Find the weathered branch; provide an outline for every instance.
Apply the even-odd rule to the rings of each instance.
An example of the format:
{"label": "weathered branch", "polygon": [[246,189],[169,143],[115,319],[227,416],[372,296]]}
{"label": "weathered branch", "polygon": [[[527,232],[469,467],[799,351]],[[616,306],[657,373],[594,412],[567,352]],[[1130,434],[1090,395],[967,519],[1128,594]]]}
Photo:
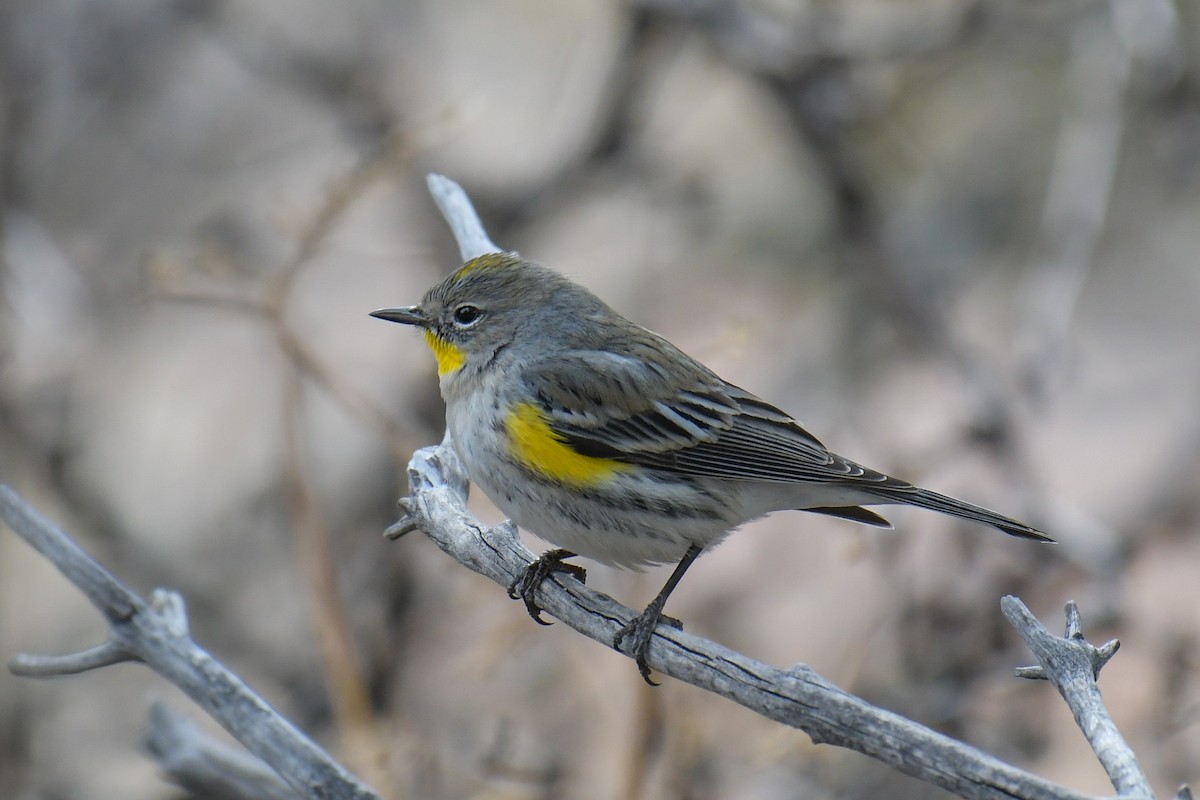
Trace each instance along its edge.
{"label": "weathered branch", "polygon": [[109,642],[74,655],[50,657],[16,656],[11,666],[15,673],[39,677],[71,674],[124,660],[139,660],[183,691],[256,756],[271,767],[299,796],[343,800],[377,798],[374,794],[190,638],[182,599],[174,592],[155,590],[149,603],[110,574],[58,528],[35,512],[9,487],[0,485],[0,517],[74,583],[107,619],[110,630]]}
{"label": "weathered branch", "polygon": [[[968,746],[843,691],[803,664],[784,671],[753,660],[710,641],[661,625],[648,654],[648,663],[655,670],[727,698],[778,722],[804,730],[815,741],[850,748],[871,756],[900,771],[969,798],[1011,798],[1081,799],[1081,795],[1011,766]],[[491,528],[483,526],[464,509],[466,476],[448,438],[441,445],[416,451],[409,467],[410,496],[401,502],[406,515],[388,531],[394,537],[419,527],[446,553],[462,564],[506,588],[532,559],[510,522]],[[569,578],[556,574],[543,583],[536,601],[546,612],[581,633],[610,647],[616,630],[635,612]]]}
{"label": "weathered branch", "polygon": [[1006,595],[1001,602],[1002,610],[1041,663],[1039,667],[1021,668],[1016,672],[1019,677],[1048,680],[1057,688],[1071,710],[1076,721],[1108,775],[1119,796],[1152,797],[1152,790],[1136,758],[1107,711],[1096,681],[1101,668],[1110,660],[1120,646],[1119,641],[1113,640],[1100,647],[1088,643],[1082,635],[1080,614],[1074,601],[1066,605],[1066,637],[1056,637],[1045,628],[1019,599]]}

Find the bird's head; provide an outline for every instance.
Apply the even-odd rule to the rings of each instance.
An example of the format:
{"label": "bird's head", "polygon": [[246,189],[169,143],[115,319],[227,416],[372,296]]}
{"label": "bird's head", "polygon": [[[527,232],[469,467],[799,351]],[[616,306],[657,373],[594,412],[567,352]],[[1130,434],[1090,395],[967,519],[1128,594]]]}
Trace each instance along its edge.
{"label": "bird's head", "polygon": [[459,377],[504,364],[502,357],[535,356],[572,343],[584,327],[579,323],[613,313],[596,296],[553,271],[508,253],[491,253],[472,259],[427,292],[419,305],[374,311],[371,316],[420,328],[437,360],[438,373],[445,386]]}

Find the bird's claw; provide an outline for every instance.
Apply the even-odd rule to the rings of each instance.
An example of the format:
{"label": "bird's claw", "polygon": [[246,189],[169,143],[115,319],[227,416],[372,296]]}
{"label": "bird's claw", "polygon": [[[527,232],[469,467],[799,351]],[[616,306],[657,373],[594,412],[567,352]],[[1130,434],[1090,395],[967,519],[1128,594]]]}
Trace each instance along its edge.
{"label": "bird's claw", "polygon": [[628,654],[634,658],[641,676],[651,686],[662,685],[650,678],[651,672],[646,660],[650,644],[657,626],[661,622],[673,628],[681,630],[682,624],[679,619],[662,614],[662,607],[652,603],[643,613],[632,619],[618,630],[613,639],[613,648],[622,651],[622,644],[629,640]]}
{"label": "bird's claw", "polygon": [[535,602],[536,593],[545,579],[555,572],[559,572],[571,575],[582,583],[586,582],[586,570],[578,565],[567,563],[563,559],[575,556],[573,552],[563,549],[555,549],[546,552],[528,565],[508,586],[507,593],[510,598],[523,600],[528,614],[538,624],[547,626],[553,624],[542,617],[542,610]]}

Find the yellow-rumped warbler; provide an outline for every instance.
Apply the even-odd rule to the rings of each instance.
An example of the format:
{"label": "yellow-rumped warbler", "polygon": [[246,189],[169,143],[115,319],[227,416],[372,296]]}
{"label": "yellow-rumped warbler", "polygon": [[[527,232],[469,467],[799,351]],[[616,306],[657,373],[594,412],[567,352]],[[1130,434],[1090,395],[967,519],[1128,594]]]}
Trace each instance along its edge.
{"label": "yellow-rumped warbler", "polygon": [[419,306],[373,311],[372,316],[421,328],[436,358],[451,439],[471,478],[514,523],[561,547],[540,556],[510,588],[510,596],[523,598],[533,619],[542,621],[533,597],[541,581],[554,570],[582,575],[582,570],[561,560],[578,554],[620,568],[677,562],[667,584],[643,613],[620,629],[612,644],[619,650],[626,639],[644,678],[650,679],[645,657],[668,596],[696,557],[742,524],[777,510],[804,510],[889,528],[889,522],[861,505],[908,504],[990,525],[1016,537],[1052,541],[1038,530],[995,512],[903,482],[833,454],[785,412],[724,380],[660,336],[625,319],[589,291],[553,271],[510,254],[494,253],[472,259],[427,293]]}

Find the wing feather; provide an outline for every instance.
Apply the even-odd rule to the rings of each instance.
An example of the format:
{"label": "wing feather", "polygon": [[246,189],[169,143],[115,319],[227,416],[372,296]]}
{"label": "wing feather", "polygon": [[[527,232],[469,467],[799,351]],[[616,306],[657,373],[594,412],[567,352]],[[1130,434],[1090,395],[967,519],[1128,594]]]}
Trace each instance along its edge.
{"label": "wing feather", "polygon": [[[743,389],[728,383],[648,330],[635,337],[624,327],[610,338],[608,351],[593,349],[561,352],[539,359],[521,375],[531,395],[536,397],[553,430],[568,445],[583,454],[619,460],[689,476],[782,483],[823,483],[862,491],[862,502],[909,504],[991,525],[1011,535],[1050,541],[1042,532],[992,511],[930,491],[870,469],[830,452],[786,413]],[[888,525],[882,517],[855,505],[821,506],[810,510],[876,525]],[[663,356],[672,357],[673,369],[669,376],[661,366]]]}
{"label": "wing feather", "polygon": [[698,363],[688,359],[685,379],[671,383],[645,359],[604,352],[579,350],[543,358],[523,376],[541,403],[554,431],[579,452],[699,477],[777,482],[846,482],[896,489],[909,485],[835,455],[783,411],[747,391],[726,382]]}

